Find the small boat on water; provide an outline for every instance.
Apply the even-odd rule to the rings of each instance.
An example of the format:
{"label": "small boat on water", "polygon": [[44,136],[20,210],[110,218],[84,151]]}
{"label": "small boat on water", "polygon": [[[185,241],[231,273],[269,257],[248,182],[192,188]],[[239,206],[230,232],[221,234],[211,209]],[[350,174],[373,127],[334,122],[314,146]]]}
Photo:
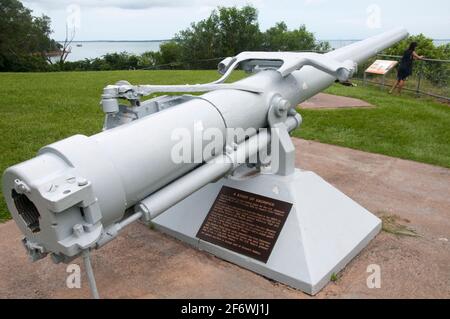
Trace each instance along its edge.
{"label": "small boat on water", "polygon": [[80,43],[75,45],[78,47],[80,47],[84,46]]}

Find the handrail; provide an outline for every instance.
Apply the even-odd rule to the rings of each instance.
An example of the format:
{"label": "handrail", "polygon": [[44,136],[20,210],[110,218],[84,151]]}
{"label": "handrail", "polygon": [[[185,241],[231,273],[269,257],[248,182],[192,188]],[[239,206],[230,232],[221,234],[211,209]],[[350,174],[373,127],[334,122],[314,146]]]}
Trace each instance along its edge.
{"label": "handrail", "polygon": [[[433,59],[425,58],[420,60],[422,60],[422,61],[439,62],[450,63],[450,60]],[[387,57],[398,58],[402,58],[402,56],[395,55],[379,54],[377,55],[380,56]]]}

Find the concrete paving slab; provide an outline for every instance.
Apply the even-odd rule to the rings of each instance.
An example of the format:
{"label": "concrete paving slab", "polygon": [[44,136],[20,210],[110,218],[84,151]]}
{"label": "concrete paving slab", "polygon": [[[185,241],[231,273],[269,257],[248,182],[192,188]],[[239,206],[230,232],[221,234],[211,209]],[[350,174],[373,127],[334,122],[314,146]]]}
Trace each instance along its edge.
{"label": "concrete paving slab", "polygon": [[[397,222],[415,231],[418,236],[412,237],[383,232],[375,238],[363,252],[351,262],[340,275],[337,282],[329,284],[316,298],[450,298],[450,173],[449,169],[308,141],[294,139],[297,149],[297,166],[315,172],[378,216],[397,216]],[[119,238],[100,250],[93,252],[93,264],[101,297],[106,298],[310,298],[308,295],[272,281],[205,253],[197,251],[187,245],[138,223],[127,228]],[[82,289],[67,289],[66,284],[66,265],[55,265],[47,258],[31,265],[20,242],[21,236],[13,221],[0,225],[0,298],[90,298],[86,277],[82,276]],[[368,289],[366,282],[368,275],[367,268],[371,263],[381,266],[381,289]],[[75,263],[80,264],[83,273],[82,261],[78,258]]]}
{"label": "concrete paving slab", "polygon": [[320,93],[299,105],[299,109],[328,109],[351,108],[361,108],[374,107],[369,103],[359,99],[346,97],[323,93]]}

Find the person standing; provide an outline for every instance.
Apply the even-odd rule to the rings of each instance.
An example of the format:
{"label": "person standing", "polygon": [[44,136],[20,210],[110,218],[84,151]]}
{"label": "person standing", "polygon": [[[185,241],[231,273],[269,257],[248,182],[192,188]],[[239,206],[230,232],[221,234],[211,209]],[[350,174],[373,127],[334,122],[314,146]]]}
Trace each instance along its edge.
{"label": "person standing", "polygon": [[409,47],[404,53],[402,57],[398,68],[397,81],[389,92],[391,95],[397,87],[400,94],[405,84],[406,79],[411,75],[412,75],[413,63],[414,60],[423,60],[425,56],[419,56],[415,51],[417,47],[417,42],[412,42]]}

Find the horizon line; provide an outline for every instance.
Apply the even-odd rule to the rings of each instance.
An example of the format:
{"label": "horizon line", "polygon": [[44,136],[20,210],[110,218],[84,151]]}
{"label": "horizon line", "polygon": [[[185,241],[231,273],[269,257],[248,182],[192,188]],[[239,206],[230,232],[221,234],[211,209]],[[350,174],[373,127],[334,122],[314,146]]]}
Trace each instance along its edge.
{"label": "horizon line", "polygon": [[[156,39],[142,40],[74,40],[71,42],[166,42],[171,41],[176,39],[171,38],[173,39],[160,39],[154,40]],[[317,41],[360,41],[364,39],[362,39],[317,39]],[[450,38],[438,38],[436,39],[431,39],[434,41],[450,41]],[[55,40],[58,42],[64,42],[64,40]]]}
{"label": "horizon line", "polygon": [[[166,42],[174,40],[175,39],[164,39],[160,40],[74,40],[71,42]],[[55,40],[58,42],[63,42],[66,40]]]}

